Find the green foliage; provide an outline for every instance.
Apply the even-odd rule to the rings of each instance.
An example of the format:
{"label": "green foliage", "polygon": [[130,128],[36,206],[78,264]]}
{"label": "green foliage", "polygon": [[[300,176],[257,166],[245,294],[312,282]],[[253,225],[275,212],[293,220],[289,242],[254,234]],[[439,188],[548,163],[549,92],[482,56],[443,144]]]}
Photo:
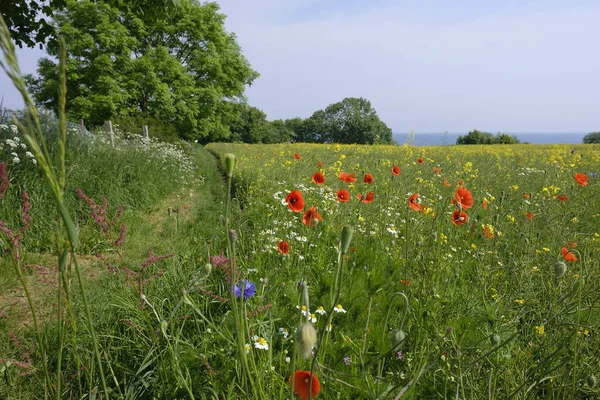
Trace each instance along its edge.
{"label": "green foliage", "polygon": [[598,132],[591,132],[584,136],[583,141],[584,144],[595,144],[600,143],[600,131],[596,131]]}
{"label": "green foliage", "polygon": [[[127,210],[144,210],[154,205],[186,181],[193,168],[182,144],[166,144],[153,139],[148,150],[141,137],[141,127],[137,126],[137,135],[123,132],[117,126],[115,148],[111,147],[102,136],[80,136],[77,129],[69,129],[66,165],[67,169],[67,183],[65,191],[65,201],[68,208],[75,211],[74,216],[79,223],[90,222],[89,208],[77,197],[76,189],[81,187],[85,194],[99,202],[104,196],[114,211],[119,203]],[[11,125],[0,125],[0,160],[5,161],[11,185],[0,205],[2,218],[11,226],[19,226],[22,206],[21,192],[26,191],[31,199],[32,224],[24,238],[24,245],[31,250],[44,250],[50,248],[53,238],[51,232],[55,225],[51,194],[40,178],[37,163],[21,134],[12,130]],[[41,120],[50,153],[56,153],[57,124],[56,119],[48,113],[41,113]]]}
{"label": "green foliage", "polygon": [[[8,26],[12,38],[19,47],[26,46],[33,47],[38,43],[42,47],[49,40],[56,41],[56,32],[51,20],[56,12],[62,10],[66,6],[67,0],[39,0],[35,1],[25,0],[3,0],[0,14],[4,19]],[[111,0],[112,4],[126,10],[133,10],[146,18],[152,18],[157,19],[162,18],[175,7],[178,0],[133,0],[125,2],[117,0]]]}
{"label": "green foliage", "polygon": [[520,143],[519,139],[514,135],[510,135],[502,133],[499,133],[495,136],[489,132],[485,132],[477,130],[472,130],[466,135],[460,135],[456,142],[457,145],[468,144],[516,144]]}
{"label": "green foliage", "polygon": [[[230,126],[231,136],[224,138],[228,141],[242,141],[246,143],[279,143],[289,141],[291,137],[292,133],[282,120],[272,121],[268,121],[265,113],[261,110],[255,107],[244,104],[237,104],[239,112],[230,122]],[[217,137],[213,141],[219,141]]]}
{"label": "green foliage", "polygon": [[[66,39],[68,53],[67,112],[73,120],[83,119],[88,125],[100,125],[106,120],[137,115],[171,124],[181,137],[188,139],[218,139],[230,135],[228,124],[235,109],[230,103],[243,100],[244,88],[258,76],[243,56],[234,36],[224,30],[224,15],[220,14],[218,5],[214,3],[201,4],[191,0],[182,0],[162,18],[153,18],[151,13],[141,13],[138,7],[127,7],[116,1],[68,0],[66,9],[55,14],[59,34]],[[28,76],[27,83],[38,104],[53,110],[57,107],[57,76],[56,63],[48,58],[39,62],[38,77]],[[156,1],[138,1],[139,7],[147,6],[150,10]],[[50,44],[47,52],[55,57],[59,48]]]}
{"label": "green foliage", "polygon": [[296,120],[288,120],[294,131],[295,140],[301,142],[376,144],[387,144],[392,143],[392,131],[385,123],[380,120],[370,102],[363,98],[354,98],[350,97],[330,105],[324,110],[318,110],[308,119],[300,123]]}

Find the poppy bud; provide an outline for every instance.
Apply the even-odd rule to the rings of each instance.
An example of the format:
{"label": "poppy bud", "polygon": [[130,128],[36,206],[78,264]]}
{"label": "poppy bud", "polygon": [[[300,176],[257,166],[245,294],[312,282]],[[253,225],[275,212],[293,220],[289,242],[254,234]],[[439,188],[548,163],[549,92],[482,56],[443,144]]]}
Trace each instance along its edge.
{"label": "poppy bud", "polygon": [[406,333],[402,330],[394,330],[392,333],[391,338],[391,342],[393,350],[394,349],[398,348],[405,339],[406,337]]}
{"label": "poppy bud", "polygon": [[494,347],[500,344],[501,340],[500,336],[496,334],[492,334],[489,339],[492,346],[494,346]]}
{"label": "poppy bud", "polygon": [[231,153],[229,153],[225,155],[225,161],[226,173],[229,178],[232,178],[235,164],[235,155]]}
{"label": "poppy bud", "polygon": [[346,253],[349,247],[353,234],[353,228],[351,227],[344,227],[342,233],[341,243],[341,247],[342,253]]}
{"label": "poppy bud", "polygon": [[312,350],[316,342],[317,338],[317,333],[313,325],[309,323],[305,323],[300,326],[297,333],[297,339],[299,348],[302,355],[305,359],[310,358],[312,354]]}
{"label": "poppy bud", "polygon": [[589,375],[586,380],[589,387],[593,389],[597,386],[597,378],[593,375]]}
{"label": "poppy bud", "polygon": [[234,245],[236,243],[238,238],[237,235],[236,231],[232,229],[232,230],[229,231],[229,236],[231,240],[231,241]]}
{"label": "poppy bud", "polygon": [[211,273],[212,269],[212,265],[210,263],[206,263],[204,266],[205,271],[207,275]]}
{"label": "poppy bud", "polygon": [[555,278],[558,279],[565,275],[566,271],[567,271],[567,267],[565,263],[561,261],[560,261],[556,263],[554,269]]}

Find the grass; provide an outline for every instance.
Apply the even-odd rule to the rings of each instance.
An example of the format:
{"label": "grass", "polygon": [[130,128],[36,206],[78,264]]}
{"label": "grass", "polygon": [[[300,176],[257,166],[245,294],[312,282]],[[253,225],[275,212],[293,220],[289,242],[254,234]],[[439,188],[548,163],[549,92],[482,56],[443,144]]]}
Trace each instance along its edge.
{"label": "grass", "polygon": [[[63,111],[56,129],[43,126],[24,90],[5,26],[1,27],[0,44],[7,60],[4,68],[24,94],[30,116],[13,127],[3,128],[0,237],[3,251],[0,308],[0,397],[14,399],[43,398],[186,398],[237,399],[350,398],[589,399],[598,397],[599,256],[599,150],[597,146],[550,146],[464,146],[420,148],[411,146],[261,145],[212,144],[205,148],[182,144],[180,149],[154,141],[149,149],[137,136],[121,133],[115,149],[101,140],[81,140],[66,131]],[[316,171],[324,175],[324,183],[314,178]],[[64,69],[58,74],[64,88]]]}

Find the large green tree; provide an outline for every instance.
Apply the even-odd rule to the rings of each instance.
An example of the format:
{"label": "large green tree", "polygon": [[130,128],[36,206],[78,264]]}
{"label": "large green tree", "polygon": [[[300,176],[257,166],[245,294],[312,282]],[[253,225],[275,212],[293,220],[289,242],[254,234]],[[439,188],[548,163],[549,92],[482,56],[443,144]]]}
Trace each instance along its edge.
{"label": "large green tree", "polygon": [[[177,5],[164,14],[158,14],[148,11],[164,0],[141,0],[131,3],[114,0],[67,0],[65,10],[55,13],[58,34],[65,39],[67,46],[67,111],[73,119],[83,118],[88,124],[99,125],[105,120],[126,116],[146,116],[172,124],[182,137],[189,139],[221,139],[230,135],[229,122],[239,110],[235,104],[244,102],[243,91],[258,75],[243,56],[235,36],[224,30],[225,16],[219,12],[219,6],[215,3],[202,4],[195,0],[178,0]],[[57,102],[57,67],[52,59],[41,59],[37,77],[28,76],[27,80],[38,104],[55,110]],[[58,54],[58,45],[50,43],[47,52],[54,57]]]}
{"label": "large green tree", "polygon": [[354,98],[350,97],[330,105],[324,110],[318,110],[309,118],[299,125],[295,137],[297,141],[301,141],[325,143],[347,143],[370,144],[385,144],[392,143],[392,131],[385,123],[380,120],[370,102],[363,98]]}
{"label": "large green tree", "polygon": [[[55,12],[64,8],[67,0],[0,0],[0,14],[7,24],[12,38],[19,47],[26,46],[33,47],[38,43],[41,49],[47,40],[55,39],[56,33],[52,21]],[[145,14],[154,18],[160,18],[174,8],[179,0],[153,0],[151,4],[146,0],[113,0],[113,4],[126,9],[135,10],[141,14]]]}

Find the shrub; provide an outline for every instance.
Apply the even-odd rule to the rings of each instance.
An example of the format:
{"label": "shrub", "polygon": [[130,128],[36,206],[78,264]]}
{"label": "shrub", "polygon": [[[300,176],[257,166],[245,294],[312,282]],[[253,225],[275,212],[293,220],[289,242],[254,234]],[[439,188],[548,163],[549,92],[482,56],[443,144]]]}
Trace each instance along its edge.
{"label": "shrub", "polygon": [[600,131],[595,131],[597,132],[591,132],[584,136],[583,141],[584,144],[593,144],[600,143]]}

